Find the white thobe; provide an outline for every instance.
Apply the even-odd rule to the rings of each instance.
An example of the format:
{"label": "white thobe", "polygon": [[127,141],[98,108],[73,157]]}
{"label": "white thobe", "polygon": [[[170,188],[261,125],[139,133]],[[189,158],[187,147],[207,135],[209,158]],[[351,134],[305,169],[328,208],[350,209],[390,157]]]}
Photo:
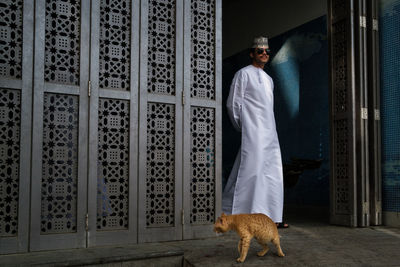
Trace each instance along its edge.
{"label": "white thobe", "polygon": [[236,129],[242,132],[241,146],[223,193],[222,210],[228,214],[253,213],[264,213],[276,222],[282,222],[283,204],[283,177],[281,153],[276,128],[273,107],[273,79],[260,68],[250,65],[238,71],[234,76],[227,101],[228,113]]}

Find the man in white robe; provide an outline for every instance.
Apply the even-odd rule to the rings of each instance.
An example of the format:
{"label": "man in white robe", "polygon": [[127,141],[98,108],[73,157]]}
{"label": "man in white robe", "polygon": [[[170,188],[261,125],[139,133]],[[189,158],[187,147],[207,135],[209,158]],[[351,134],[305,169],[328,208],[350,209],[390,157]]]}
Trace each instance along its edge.
{"label": "man in white robe", "polygon": [[223,193],[222,208],[225,213],[229,214],[252,213],[264,213],[277,223],[282,223],[283,203],[283,173],[280,147],[277,135],[273,107],[274,103],[273,90],[274,86],[272,78],[262,69],[269,59],[269,52],[268,39],[264,37],[255,38],[250,54],[253,63],[241,69],[234,76],[227,101],[228,113],[235,128],[241,132],[241,146]]}

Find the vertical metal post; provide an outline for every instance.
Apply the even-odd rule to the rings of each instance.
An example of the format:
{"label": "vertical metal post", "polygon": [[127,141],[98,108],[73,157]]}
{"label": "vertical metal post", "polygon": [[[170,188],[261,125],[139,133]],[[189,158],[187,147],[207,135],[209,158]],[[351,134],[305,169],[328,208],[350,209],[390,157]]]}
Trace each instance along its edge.
{"label": "vertical metal post", "polygon": [[354,40],[355,42],[355,80],[356,84],[355,91],[355,99],[356,115],[355,119],[356,127],[356,145],[357,167],[357,174],[356,178],[357,184],[358,226],[364,227],[369,225],[369,184],[368,151],[368,97],[367,88],[368,84],[367,75],[367,67],[370,59],[367,56],[367,45],[366,0],[356,0],[354,5],[355,23],[354,22],[355,36]]}
{"label": "vertical metal post", "polygon": [[369,158],[369,168],[370,200],[370,225],[382,225],[382,193],[381,162],[381,146],[380,93],[380,80],[379,73],[380,69],[379,64],[379,45],[378,0],[367,0],[367,33],[368,53],[367,58],[369,59],[368,70],[368,92],[369,120]]}

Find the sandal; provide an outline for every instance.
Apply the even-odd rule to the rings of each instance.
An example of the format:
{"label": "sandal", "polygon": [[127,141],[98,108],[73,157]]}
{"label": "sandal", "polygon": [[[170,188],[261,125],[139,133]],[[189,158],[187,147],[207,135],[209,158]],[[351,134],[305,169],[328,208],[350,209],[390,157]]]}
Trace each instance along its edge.
{"label": "sandal", "polygon": [[284,222],[279,222],[281,223],[276,223],[277,228],[289,228],[289,224],[288,224]]}

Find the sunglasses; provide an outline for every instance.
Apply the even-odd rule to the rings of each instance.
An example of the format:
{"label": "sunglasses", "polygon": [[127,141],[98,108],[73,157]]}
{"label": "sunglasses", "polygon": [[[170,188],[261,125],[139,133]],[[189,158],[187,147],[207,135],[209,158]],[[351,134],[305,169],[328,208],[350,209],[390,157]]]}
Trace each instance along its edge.
{"label": "sunglasses", "polygon": [[271,51],[269,48],[257,48],[256,51],[257,54],[260,55],[264,53],[264,52],[268,55],[270,55]]}

